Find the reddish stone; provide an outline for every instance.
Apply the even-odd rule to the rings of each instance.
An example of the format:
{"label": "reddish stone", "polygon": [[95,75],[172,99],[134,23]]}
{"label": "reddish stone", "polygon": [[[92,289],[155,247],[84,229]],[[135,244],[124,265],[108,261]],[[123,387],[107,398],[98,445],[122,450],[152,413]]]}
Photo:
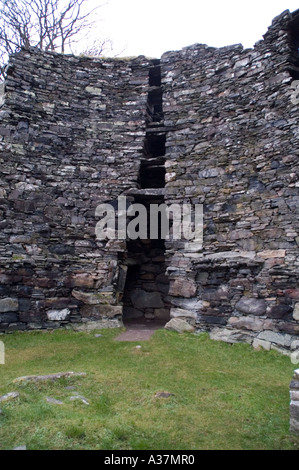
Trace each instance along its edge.
{"label": "reddish stone", "polygon": [[283,322],[279,322],[278,326],[278,330],[288,334],[294,335],[298,335],[299,331],[299,325],[297,324],[287,322],[281,321]]}
{"label": "reddish stone", "polygon": [[237,287],[241,286],[249,290],[252,286],[252,282],[245,278],[236,278],[238,279],[233,279],[229,281],[230,288],[231,287]]}
{"label": "reddish stone", "polygon": [[286,295],[291,298],[297,300],[299,300],[299,289],[289,289],[285,291]]}
{"label": "reddish stone", "polygon": [[169,295],[173,295],[173,296],[189,298],[194,297],[196,294],[197,288],[196,284],[194,280],[181,279],[177,279],[173,281],[172,281],[170,285]]}
{"label": "reddish stone", "polygon": [[75,287],[74,286],[74,278],[72,276],[68,276],[64,278],[62,282],[64,287],[71,288]]}
{"label": "reddish stone", "polygon": [[80,312],[83,318],[92,318],[97,319],[105,317],[107,317],[111,318],[118,315],[122,315],[122,306],[100,305],[86,305],[82,307],[81,306]]}
{"label": "reddish stone", "polygon": [[279,305],[274,305],[270,307],[267,313],[267,316],[274,318],[278,318],[278,319],[287,317],[291,315],[292,311],[292,309],[290,305],[286,305],[283,304]]}
{"label": "reddish stone", "polygon": [[39,307],[42,308],[55,308],[59,309],[60,308],[62,309],[67,307],[75,301],[71,298],[57,297],[53,298],[49,298],[38,302]]}
{"label": "reddish stone", "polygon": [[86,273],[82,273],[84,274],[78,274],[74,276],[73,281],[73,285],[76,287],[82,287],[93,288],[94,286],[94,278],[88,274]]}
{"label": "reddish stone", "polygon": [[34,284],[36,286],[44,288],[50,288],[55,286],[56,285],[55,281],[51,280],[47,278],[36,278]]}

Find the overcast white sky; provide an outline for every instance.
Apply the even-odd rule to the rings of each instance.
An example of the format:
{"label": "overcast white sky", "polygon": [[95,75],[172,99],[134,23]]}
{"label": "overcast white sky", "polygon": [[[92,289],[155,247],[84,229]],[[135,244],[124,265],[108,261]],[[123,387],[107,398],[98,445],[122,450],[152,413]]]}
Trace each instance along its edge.
{"label": "overcast white sky", "polygon": [[98,4],[106,1],[106,4],[99,9],[99,14],[102,19],[98,24],[99,35],[109,37],[113,42],[115,54],[123,51],[122,56],[145,55],[151,57],[159,57],[165,52],[171,50],[177,50],[192,44],[201,43],[217,47],[240,43],[245,47],[252,47],[254,43],[260,40],[275,16],[288,9],[292,12],[299,9],[299,4],[298,0],[229,0],[90,0],[91,3]]}

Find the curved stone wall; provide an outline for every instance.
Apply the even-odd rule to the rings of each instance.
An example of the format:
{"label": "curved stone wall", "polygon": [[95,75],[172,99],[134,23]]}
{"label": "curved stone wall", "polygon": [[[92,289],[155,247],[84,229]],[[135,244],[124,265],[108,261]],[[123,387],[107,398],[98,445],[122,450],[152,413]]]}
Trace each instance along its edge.
{"label": "curved stone wall", "polygon": [[94,320],[101,325],[120,325],[122,312],[117,293],[117,282],[119,247],[95,239],[95,210],[100,203],[115,199],[129,188],[136,187],[140,157],[143,151],[149,66],[149,61],[143,57],[130,60],[99,60],[54,54],[31,50],[21,52],[11,58],[5,85],[4,103],[0,111],[1,180],[0,209],[1,220],[0,259],[1,266],[0,283],[0,326],[1,330],[56,327],[69,322],[73,324]]}
{"label": "curved stone wall", "polygon": [[251,50],[238,45],[217,49],[202,45],[195,45],[178,52],[168,52],[162,58],[161,63],[164,88],[164,122],[169,131],[167,135],[166,188],[166,200],[170,203],[190,202],[204,205],[204,226],[203,247],[170,243],[168,247],[168,270],[170,277],[170,293],[172,297],[172,317],[180,314],[199,328],[212,329],[214,338],[233,342],[243,340],[266,347],[297,348],[299,343],[296,339],[299,331],[298,310],[299,291],[298,286],[298,209],[299,205],[298,182],[298,105],[294,99],[293,73],[296,68],[294,59],[291,24],[298,24],[298,13],[285,12],[274,20],[264,38]]}
{"label": "curved stone wall", "polygon": [[[0,169],[2,174],[0,192],[0,329],[4,331],[33,328],[50,328],[71,324],[77,327],[122,325],[122,301],[128,264],[126,243],[118,240],[98,241],[95,236],[97,204],[116,200],[119,195],[130,195],[129,199],[160,195],[166,203],[203,204],[204,216],[203,243],[169,240],[165,242],[169,291],[163,305],[171,306],[170,317],[184,319],[197,330],[209,330],[214,338],[231,342],[244,341],[270,349],[297,350],[299,345],[298,228],[298,156],[299,140],[297,82],[299,71],[298,37],[299,13],[286,11],[275,19],[262,40],[252,50],[236,45],[217,49],[199,44],[164,54],[160,61],[141,57],[129,59],[90,59],[29,50],[11,57],[0,108]],[[150,138],[155,152],[155,167],[151,167],[151,175],[158,171],[159,184],[147,183],[147,149]],[[161,154],[157,149],[157,144],[165,146]],[[165,171],[154,169],[164,165]]]}

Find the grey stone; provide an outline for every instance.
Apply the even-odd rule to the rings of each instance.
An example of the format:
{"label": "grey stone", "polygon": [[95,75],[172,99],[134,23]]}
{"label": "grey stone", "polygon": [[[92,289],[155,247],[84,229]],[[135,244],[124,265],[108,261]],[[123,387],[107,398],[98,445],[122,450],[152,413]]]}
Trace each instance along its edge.
{"label": "grey stone", "polygon": [[166,329],[175,331],[179,333],[190,332],[194,332],[195,330],[195,328],[186,321],[182,319],[178,318],[173,318],[163,327]]}
{"label": "grey stone", "polygon": [[103,320],[98,320],[90,321],[79,323],[74,323],[69,326],[69,328],[74,330],[75,331],[89,331],[98,330],[106,328],[118,328],[123,326],[122,321],[121,321],[117,319],[101,319]]}
{"label": "grey stone", "polygon": [[248,314],[257,315],[261,315],[265,314],[267,306],[267,305],[265,301],[266,300],[247,297],[242,297],[239,301],[235,306],[236,310],[243,313]]}
{"label": "grey stone", "polygon": [[299,371],[298,369],[294,371],[293,380],[291,381],[290,388],[290,432],[294,433],[299,434]]}
{"label": "grey stone", "polygon": [[0,313],[9,312],[14,312],[18,311],[19,307],[18,299],[14,298],[3,298],[5,299],[0,299]]}
{"label": "grey stone", "polygon": [[197,313],[189,310],[178,308],[171,308],[170,313],[171,318],[186,318],[197,319]]}
{"label": "grey stone", "polygon": [[208,260],[217,260],[221,259],[226,260],[233,260],[244,259],[255,260],[256,256],[256,252],[254,251],[223,251],[225,252],[221,252],[209,254],[205,255],[205,259]]}
{"label": "grey stone", "polygon": [[58,255],[70,255],[74,254],[74,247],[72,246],[60,244],[58,245],[54,245],[49,247],[50,252],[55,254]]}
{"label": "grey stone", "polygon": [[20,396],[19,392],[10,392],[2,396],[0,396],[0,402],[2,403],[10,401],[15,399],[19,397]]}
{"label": "grey stone", "polygon": [[246,343],[252,344],[253,340],[254,337],[252,333],[239,330],[223,328],[214,328],[209,334],[210,338],[217,341],[221,341],[229,343],[248,342]]}
{"label": "grey stone", "polygon": [[199,311],[209,306],[209,303],[198,299],[199,298],[183,298],[185,297],[180,298],[176,297],[171,300],[172,305],[176,306],[183,309],[190,310]]}
{"label": "grey stone", "polygon": [[289,349],[287,349],[284,347],[277,346],[277,345],[273,343],[272,345],[271,343],[271,349],[278,351],[280,354],[290,357],[291,353],[290,353]]}
{"label": "grey stone", "polygon": [[40,375],[24,376],[14,379],[13,383],[34,382],[56,381],[57,380],[63,378],[84,377],[87,375],[85,372],[76,372],[71,371],[67,372],[61,372],[53,374],[44,375]]}
{"label": "grey stone", "polygon": [[4,103],[5,98],[4,83],[0,83],[0,108]]}
{"label": "grey stone", "polygon": [[85,304],[90,305],[98,305],[103,304],[104,306],[108,302],[113,304],[114,300],[113,297],[110,292],[94,292],[90,293],[81,291],[78,291],[74,289],[72,292],[72,294],[76,299],[81,301]]}
{"label": "grey stone", "polygon": [[6,312],[8,313],[0,313],[0,323],[13,323],[18,321],[18,314],[16,313],[10,312]]}
{"label": "grey stone", "polygon": [[291,353],[290,358],[291,356],[291,362],[294,364],[298,364],[299,362],[299,349]]}
{"label": "grey stone", "polygon": [[295,321],[299,321],[299,303],[296,303],[294,309],[293,314],[293,318]]}
{"label": "grey stone", "polygon": [[85,89],[88,93],[99,96],[102,94],[102,89],[97,87],[87,86]]}
{"label": "grey stone", "polygon": [[155,394],[155,398],[168,398],[174,395],[173,393],[167,392],[156,392]]}
{"label": "grey stone", "polygon": [[295,339],[291,336],[292,335],[279,333],[267,330],[262,332],[256,337],[260,340],[268,341],[271,343],[273,343],[283,347],[290,347],[292,342]]}
{"label": "grey stone", "polygon": [[46,397],[47,404],[48,403],[58,405],[63,405],[63,402],[60,400],[55,399],[51,397]]}
{"label": "grey stone", "polygon": [[75,395],[68,398],[72,401],[74,401],[78,400],[82,402],[83,404],[87,405],[91,404],[89,402],[84,396],[80,395]]}
{"label": "grey stone", "polygon": [[84,305],[84,306],[80,308],[80,312],[83,318],[91,318],[95,320],[107,317],[108,318],[112,318],[117,316],[121,316],[123,312],[123,310],[122,306],[108,305],[110,304],[106,305],[98,304],[100,305]]}
{"label": "grey stone", "polygon": [[271,342],[256,338],[254,338],[253,343],[253,347],[256,349],[262,348],[268,351],[270,351],[271,347]]}
{"label": "grey stone", "polygon": [[212,178],[217,177],[223,174],[224,174],[224,172],[223,168],[219,167],[214,167],[216,168],[212,168],[201,171],[198,173],[199,178]]}
{"label": "grey stone", "polygon": [[254,316],[248,316],[244,317],[232,317],[228,320],[228,324],[235,328],[242,329],[244,328],[248,330],[256,331],[260,332],[262,330],[266,329],[270,329],[272,325],[272,321],[270,320],[257,318]]}
{"label": "grey stone", "polygon": [[66,320],[69,316],[71,312],[69,309],[64,309],[62,310],[50,310],[47,312],[47,316],[48,320],[53,321],[62,321]]}

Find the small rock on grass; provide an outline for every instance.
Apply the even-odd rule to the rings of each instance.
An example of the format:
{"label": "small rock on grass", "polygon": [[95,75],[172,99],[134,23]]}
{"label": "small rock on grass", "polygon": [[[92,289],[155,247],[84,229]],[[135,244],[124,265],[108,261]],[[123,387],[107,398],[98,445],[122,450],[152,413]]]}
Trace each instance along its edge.
{"label": "small rock on grass", "polygon": [[49,403],[59,405],[63,405],[63,402],[59,400],[49,397],[46,397],[46,401]]}
{"label": "small rock on grass", "polygon": [[0,402],[7,402],[19,397],[19,393],[17,392],[11,392],[7,393],[7,394],[0,397]]}
{"label": "small rock on grass", "polygon": [[88,375],[84,372],[76,372],[70,371],[68,372],[60,372],[55,374],[41,375],[25,376],[16,378],[13,382],[16,383],[31,382],[35,382],[53,380],[53,381],[62,378],[80,377]]}
{"label": "small rock on grass", "polygon": [[11,450],[27,450],[26,445],[20,445],[22,446],[18,446]]}
{"label": "small rock on grass", "polygon": [[86,405],[89,405],[89,403],[87,399],[83,396],[79,395],[74,395],[76,396],[71,396],[70,399],[72,401],[79,400]]}
{"label": "small rock on grass", "polygon": [[173,393],[167,392],[158,392],[155,394],[155,398],[169,398],[169,397],[174,395]]}

